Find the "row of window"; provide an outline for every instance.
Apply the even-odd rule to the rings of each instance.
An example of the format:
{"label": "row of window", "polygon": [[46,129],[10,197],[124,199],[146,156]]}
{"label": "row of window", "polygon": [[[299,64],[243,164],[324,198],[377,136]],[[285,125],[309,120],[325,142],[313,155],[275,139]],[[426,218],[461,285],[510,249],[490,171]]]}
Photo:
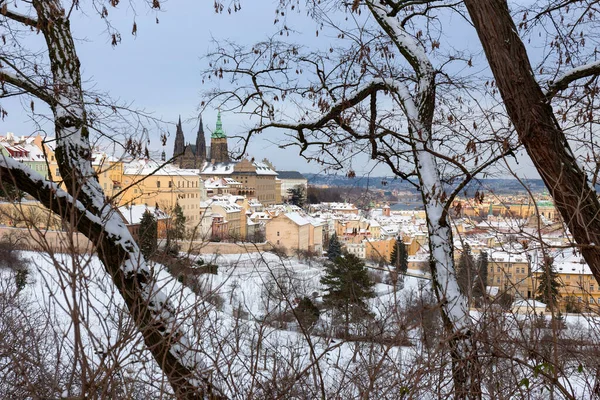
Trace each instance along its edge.
{"label": "row of window", "polygon": [[[177,183],[177,187],[180,188],[185,188],[186,186],[186,181],[187,183],[187,188],[195,188],[199,186],[199,182],[197,181],[192,181],[178,180]],[[174,185],[174,181],[168,181],[168,187],[173,189]],[[161,188],[161,180],[156,180],[157,188]]]}
{"label": "row of window", "polygon": [[[516,273],[520,273],[525,274],[526,272],[526,267],[516,267]],[[499,266],[496,267],[496,272],[499,273],[504,271],[510,269],[510,267],[505,267],[505,270],[503,267]],[[491,266],[490,267],[490,272],[494,273],[493,268],[495,267]]]}

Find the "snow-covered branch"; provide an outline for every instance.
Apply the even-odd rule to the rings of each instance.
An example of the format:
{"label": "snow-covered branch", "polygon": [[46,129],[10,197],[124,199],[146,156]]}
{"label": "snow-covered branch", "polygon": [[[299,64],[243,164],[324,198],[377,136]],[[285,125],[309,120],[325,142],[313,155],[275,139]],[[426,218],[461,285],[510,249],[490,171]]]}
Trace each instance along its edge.
{"label": "snow-covered branch", "polygon": [[600,61],[596,61],[579,67],[571,69],[554,81],[550,82],[545,94],[547,99],[551,99],[560,91],[567,89],[571,83],[582,78],[600,75]]}
{"label": "snow-covered branch", "polygon": [[0,15],[4,16],[7,18],[31,27],[36,28],[38,27],[38,22],[35,18],[16,12],[12,10],[8,9],[6,1],[0,1]]}
{"label": "snow-covered branch", "polygon": [[377,1],[368,0],[367,4],[372,13],[379,24],[386,32],[402,54],[413,68],[419,79],[423,79],[430,80],[434,73],[434,69],[425,52],[425,50],[421,43],[402,28],[399,22],[396,18],[389,15],[389,11]]}
{"label": "snow-covered branch", "polygon": [[[43,101],[48,104],[52,106],[55,102],[55,100],[51,94],[43,88],[40,87],[35,83],[25,77],[17,75],[9,71],[0,68],[0,85],[5,83],[27,92]],[[1,93],[0,97],[2,97]]]}

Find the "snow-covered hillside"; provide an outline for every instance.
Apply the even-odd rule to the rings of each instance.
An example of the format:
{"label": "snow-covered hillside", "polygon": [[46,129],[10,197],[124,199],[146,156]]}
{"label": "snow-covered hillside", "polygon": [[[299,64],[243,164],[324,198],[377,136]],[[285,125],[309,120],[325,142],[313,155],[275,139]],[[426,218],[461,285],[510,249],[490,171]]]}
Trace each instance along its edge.
{"label": "snow-covered hillside", "polygon": [[[161,265],[153,266],[160,288],[179,307],[177,323],[182,325],[192,344],[189,349],[181,349],[202,368],[211,371],[212,381],[231,398],[400,398],[408,393],[423,398],[436,398],[444,394],[450,378],[446,356],[439,351],[439,325],[434,309],[421,301],[428,296],[428,280],[406,276],[403,290],[394,291],[391,285],[376,284],[376,296],[369,304],[377,322],[356,326],[354,339],[346,341],[336,338],[329,313],[323,314],[316,328],[307,333],[286,317],[298,298],[306,296],[318,299],[323,289],[319,282],[324,270],[319,263],[306,264],[294,259],[283,260],[271,253],[238,255],[202,256],[205,260],[219,266],[217,275],[201,275],[193,285],[184,286]],[[0,350],[0,366],[24,364],[32,378],[31,385],[40,385],[42,380],[52,383],[41,386],[40,395],[51,397],[70,397],[92,392],[103,398],[171,398],[170,387],[148,351],[124,307],[122,300],[96,257],[58,255],[24,252],[22,256],[30,260],[28,282],[22,292],[15,296],[14,273],[6,269],[0,271],[2,319],[0,335],[21,335],[13,354],[4,357]],[[583,375],[574,373],[570,380],[561,380],[580,396],[588,393]],[[0,382],[0,394],[21,398],[8,373]],[[539,379],[523,367],[520,372],[532,388]],[[36,354],[43,362],[23,358],[25,354]],[[402,331],[406,333],[402,338],[392,334]]]}

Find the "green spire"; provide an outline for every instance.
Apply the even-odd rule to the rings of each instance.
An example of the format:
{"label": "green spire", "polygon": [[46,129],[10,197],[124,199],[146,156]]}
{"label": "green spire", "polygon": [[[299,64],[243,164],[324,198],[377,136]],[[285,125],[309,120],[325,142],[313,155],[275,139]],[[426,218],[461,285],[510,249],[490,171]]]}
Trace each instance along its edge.
{"label": "green spire", "polygon": [[218,112],[217,118],[216,127],[211,136],[211,138],[216,138],[214,139],[221,138],[226,138],[226,136],[223,130],[222,125],[220,110]]}

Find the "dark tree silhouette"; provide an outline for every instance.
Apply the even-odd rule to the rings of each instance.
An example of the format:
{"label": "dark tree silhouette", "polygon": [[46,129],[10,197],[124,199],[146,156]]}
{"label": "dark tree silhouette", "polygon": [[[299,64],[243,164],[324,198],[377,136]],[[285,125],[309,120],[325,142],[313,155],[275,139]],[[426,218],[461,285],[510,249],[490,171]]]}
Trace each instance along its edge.
{"label": "dark tree silhouette", "polygon": [[558,279],[558,275],[554,269],[553,264],[553,260],[549,257],[545,257],[539,277],[539,281],[536,293],[536,300],[546,303],[549,308],[553,309],[557,307],[560,296],[559,290],[561,285]]}
{"label": "dark tree silhouette", "polygon": [[473,289],[476,279],[478,273],[476,264],[469,245],[465,243],[461,254],[459,260],[457,268],[457,278],[460,289],[467,297],[470,303],[473,297]]}
{"label": "dark tree silhouette", "polygon": [[138,243],[139,243],[141,251],[145,259],[150,259],[156,252],[158,245],[158,226],[156,218],[147,209],[144,213],[140,222],[139,235]]}
{"label": "dark tree silhouette", "polygon": [[406,274],[408,267],[408,252],[405,244],[401,238],[396,239],[393,250],[390,257],[390,263],[394,266],[397,273],[401,275]]}
{"label": "dark tree silhouette", "polygon": [[481,298],[486,295],[486,291],[488,272],[488,265],[489,267],[488,259],[488,255],[486,251],[481,251],[479,255],[476,263],[477,269],[477,274],[472,291],[473,298]]}
{"label": "dark tree silhouette", "polygon": [[321,283],[325,286],[328,293],[323,296],[324,305],[328,308],[340,313],[344,319],[345,334],[348,335],[349,331],[350,322],[363,318],[369,315],[368,307],[365,300],[374,297],[373,288],[374,284],[369,277],[367,269],[364,262],[356,256],[352,254],[345,254],[342,256],[337,257],[333,263],[326,263],[325,268],[326,273],[321,279]]}
{"label": "dark tree silhouette", "polygon": [[342,251],[341,244],[338,239],[337,234],[334,233],[329,240],[329,245],[328,249],[327,256],[330,261],[335,261],[338,257],[342,255]]}
{"label": "dark tree silhouette", "polygon": [[290,196],[289,201],[290,203],[299,207],[303,208],[306,203],[306,192],[304,186],[300,185],[298,185],[290,189],[288,189],[288,195]]}

